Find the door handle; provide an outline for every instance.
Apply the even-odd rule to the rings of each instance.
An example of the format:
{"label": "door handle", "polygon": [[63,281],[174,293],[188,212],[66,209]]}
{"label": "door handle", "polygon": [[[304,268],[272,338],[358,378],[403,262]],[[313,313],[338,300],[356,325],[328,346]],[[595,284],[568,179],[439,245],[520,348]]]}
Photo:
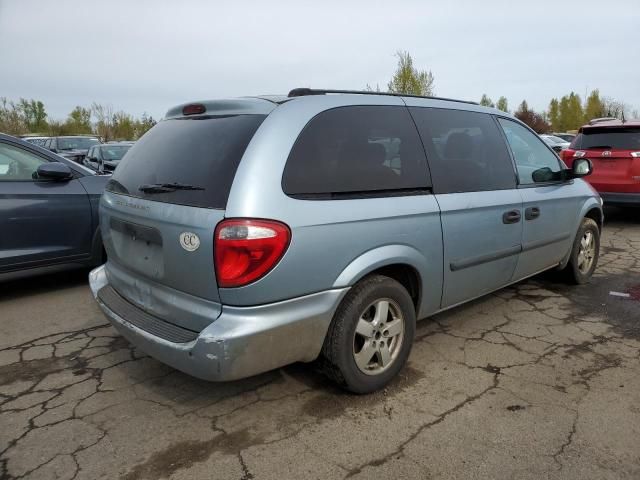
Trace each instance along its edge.
{"label": "door handle", "polygon": [[521,218],[521,214],[519,210],[512,210],[504,213],[502,219],[504,224],[510,224],[517,223],[519,222]]}
{"label": "door handle", "polygon": [[540,209],[537,207],[530,207],[525,210],[525,219],[528,220],[533,220],[539,217],[540,215]]}

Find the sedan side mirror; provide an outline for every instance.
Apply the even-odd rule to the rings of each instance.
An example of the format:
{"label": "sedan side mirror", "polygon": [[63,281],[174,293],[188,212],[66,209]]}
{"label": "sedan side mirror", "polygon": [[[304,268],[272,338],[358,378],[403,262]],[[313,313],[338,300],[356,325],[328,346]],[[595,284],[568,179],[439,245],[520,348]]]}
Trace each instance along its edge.
{"label": "sedan side mirror", "polygon": [[48,162],[40,165],[37,170],[37,178],[42,179],[57,181],[65,181],[69,180],[73,177],[73,173],[70,167],[63,163],[59,162]]}
{"label": "sedan side mirror", "polygon": [[571,178],[578,178],[590,175],[593,170],[593,165],[590,159],[584,158],[579,158],[574,160],[571,171]]}

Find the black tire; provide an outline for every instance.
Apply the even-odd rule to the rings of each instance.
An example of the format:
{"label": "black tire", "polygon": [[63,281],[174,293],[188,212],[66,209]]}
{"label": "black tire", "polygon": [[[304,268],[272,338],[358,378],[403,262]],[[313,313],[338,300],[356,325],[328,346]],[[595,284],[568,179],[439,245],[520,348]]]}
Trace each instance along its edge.
{"label": "black tire", "polygon": [[[583,218],[573,243],[570,259],[564,270],[565,277],[570,283],[577,284],[584,284],[589,282],[595,270],[599,258],[600,244],[600,230],[597,223],[592,218]],[[581,242],[587,233],[592,233],[595,244],[595,250],[590,267],[586,270],[580,268],[580,264]]]}
{"label": "black tire", "polygon": [[[407,290],[398,282],[388,277],[380,275],[371,275],[358,282],[347,294],[339,306],[330,325],[322,350],[320,362],[323,373],[342,387],[354,393],[363,394],[379,390],[389,383],[404,366],[410,353],[415,335],[416,314],[413,302]],[[375,373],[375,369],[370,370],[370,374],[364,373],[355,361],[356,348],[359,341],[365,341],[364,337],[356,336],[356,328],[361,317],[369,311],[375,312],[379,301],[388,304],[390,315],[386,314],[377,333],[373,334],[369,342],[375,346],[377,337],[378,350],[384,347],[385,342],[392,357],[384,368],[380,352],[373,354],[372,363],[379,363],[382,371]],[[384,331],[384,321],[389,326],[399,319],[403,321],[402,335],[398,337],[384,337],[390,335],[389,330]]]}

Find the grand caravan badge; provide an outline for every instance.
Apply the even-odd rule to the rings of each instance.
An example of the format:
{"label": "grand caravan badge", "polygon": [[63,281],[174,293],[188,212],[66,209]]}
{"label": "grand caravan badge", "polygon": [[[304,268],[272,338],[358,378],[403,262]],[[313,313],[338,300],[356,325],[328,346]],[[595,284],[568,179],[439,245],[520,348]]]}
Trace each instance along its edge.
{"label": "grand caravan badge", "polygon": [[194,233],[190,232],[184,232],[180,234],[179,239],[182,248],[190,252],[194,251],[198,249],[200,245],[200,240],[198,236]]}

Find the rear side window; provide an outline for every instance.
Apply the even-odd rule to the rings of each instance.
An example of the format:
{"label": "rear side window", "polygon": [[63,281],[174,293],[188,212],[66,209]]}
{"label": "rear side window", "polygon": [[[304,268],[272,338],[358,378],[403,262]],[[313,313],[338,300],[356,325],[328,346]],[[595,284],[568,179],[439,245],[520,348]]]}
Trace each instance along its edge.
{"label": "rear side window", "polygon": [[427,151],[435,193],[449,193],[508,189],[515,188],[515,171],[505,143],[492,117],[488,114],[457,110],[420,107],[410,108]]}
{"label": "rear side window", "polygon": [[289,156],[283,175],[282,185],[285,194],[306,198],[342,198],[363,195],[392,195],[418,193],[430,187],[430,179],[423,148],[414,124],[406,107],[386,106],[350,106],[337,108],[320,113],[309,122],[296,141]]}
{"label": "rear side window", "polygon": [[[224,210],[236,170],[248,144],[265,117],[264,115],[230,115],[171,119],[160,122],[145,134],[126,154],[106,187],[110,191],[150,200]],[[162,185],[179,184],[186,188],[179,189],[163,188]],[[156,191],[148,186],[160,186]]]}
{"label": "rear side window", "polygon": [[576,149],[588,149],[592,148],[632,150],[640,150],[640,128],[634,128],[630,127],[626,128],[599,128],[585,128],[582,133],[578,134],[572,143],[571,148]]}

